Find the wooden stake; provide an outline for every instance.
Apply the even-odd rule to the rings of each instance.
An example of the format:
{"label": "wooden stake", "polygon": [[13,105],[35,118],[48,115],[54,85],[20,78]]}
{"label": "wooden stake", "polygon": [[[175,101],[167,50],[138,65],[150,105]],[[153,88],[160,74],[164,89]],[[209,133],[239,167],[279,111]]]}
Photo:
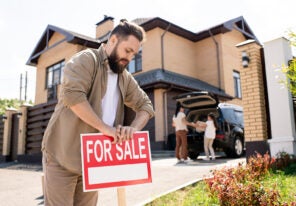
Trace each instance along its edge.
{"label": "wooden stake", "polygon": [[120,187],[118,188],[117,189],[118,204],[118,206],[126,206],[126,200],[125,189],[124,187]]}

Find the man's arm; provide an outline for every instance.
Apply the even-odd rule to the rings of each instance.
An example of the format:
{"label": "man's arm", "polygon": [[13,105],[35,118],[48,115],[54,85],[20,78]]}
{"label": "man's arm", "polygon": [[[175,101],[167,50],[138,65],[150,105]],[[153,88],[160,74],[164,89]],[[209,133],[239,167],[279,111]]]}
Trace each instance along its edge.
{"label": "man's arm", "polygon": [[149,120],[150,118],[150,116],[148,112],[144,111],[140,111],[136,113],[136,116],[132,123],[131,122],[131,127],[135,128],[138,131],[142,130],[145,126]]}
{"label": "man's arm", "polygon": [[127,78],[128,83],[128,87],[126,93],[125,92],[124,104],[131,109],[136,112],[136,116],[130,126],[126,126],[122,127],[123,126],[119,125],[120,129],[120,138],[122,138],[122,140],[127,140],[132,138],[134,132],[142,130],[147,123],[149,119],[153,117],[154,116],[154,112],[152,104],[149,98],[145,92],[141,89],[137,82],[131,74],[127,72],[126,71],[123,75]]}
{"label": "man's arm", "polygon": [[99,118],[93,110],[88,101],[83,101],[83,102],[76,104],[70,107],[70,108],[81,120],[100,131],[101,132],[105,135],[113,137],[116,139],[116,129],[107,125]]}
{"label": "man's arm", "polygon": [[143,110],[142,111],[136,112],[136,116],[134,120],[133,121],[130,126],[123,126],[119,125],[120,131],[120,136],[123,140],[127,140],[132,138],[134,133],[134,132],[139,131],[143,129],[147,123],[149,121],[150,117],[149,113]]}

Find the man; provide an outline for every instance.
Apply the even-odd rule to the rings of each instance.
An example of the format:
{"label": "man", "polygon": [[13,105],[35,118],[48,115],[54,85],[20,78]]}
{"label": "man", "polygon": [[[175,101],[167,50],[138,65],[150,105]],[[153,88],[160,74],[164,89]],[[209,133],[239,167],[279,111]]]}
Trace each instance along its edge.
{"label": "man", "polygon": [[[45,132],[42,144],[44,177],[45,186],[44,190],[45,194],[45,205],[96,205],[98,196],[97,192],[83,192],[81,157],[80,148],[80,134],[100,132],[114,138],[114,143],[119,143],[132,138],[133,133],[142,129],[154,114],[151,102],[145,92],[140,88],[135,80],[132,76],[125,68],[139,50],[144,39],[145,32],[142,28],[135,24],[122,21],[119,25],[115,27],[111,33],[106,45],[102,44],[98,50],[88,49],[83,51],[73,56],[65,66],[64,73],[64,77],[58,103],[52,116]],[[124,105],[128,106],[136,112],[136,116],[130,126],[122,126],[124,117]]]}

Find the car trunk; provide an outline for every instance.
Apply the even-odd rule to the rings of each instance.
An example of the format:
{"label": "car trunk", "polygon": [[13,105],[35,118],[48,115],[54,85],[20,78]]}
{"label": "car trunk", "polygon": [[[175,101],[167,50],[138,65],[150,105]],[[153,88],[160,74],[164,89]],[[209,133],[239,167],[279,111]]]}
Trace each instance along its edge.
{"label": "car trunk", "polygon": [[189,92],[191,93],[187,93],[179,95],[174,98],[178,102],[180,102],[181,106],[184,108],[192,110],[192,109],[197,110],[203,108],[217,108],[219,102],[216,96],[207,92]]}

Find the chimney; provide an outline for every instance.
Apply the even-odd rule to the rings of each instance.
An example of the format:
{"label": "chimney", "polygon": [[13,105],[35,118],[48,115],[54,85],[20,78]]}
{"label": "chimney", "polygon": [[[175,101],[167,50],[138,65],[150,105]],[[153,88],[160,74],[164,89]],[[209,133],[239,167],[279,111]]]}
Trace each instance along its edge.
{"label": "chimney", "polygon": [[105,40],[106,39],[108,34],[109,34],[109,33],[114,27],[114,21],[113,23],[114,18],[110,16],[104,15],[104,19],[96,24],[96,39],[101,39],[103,36]]}

